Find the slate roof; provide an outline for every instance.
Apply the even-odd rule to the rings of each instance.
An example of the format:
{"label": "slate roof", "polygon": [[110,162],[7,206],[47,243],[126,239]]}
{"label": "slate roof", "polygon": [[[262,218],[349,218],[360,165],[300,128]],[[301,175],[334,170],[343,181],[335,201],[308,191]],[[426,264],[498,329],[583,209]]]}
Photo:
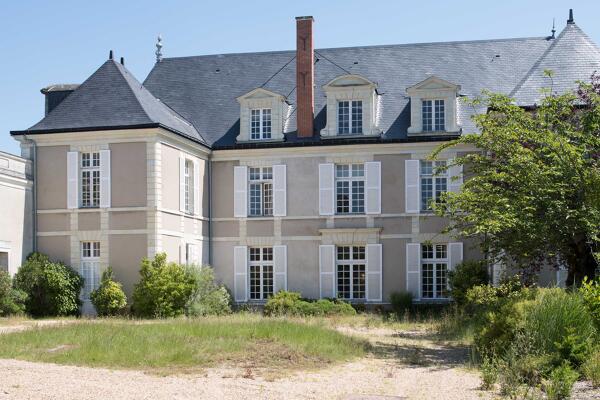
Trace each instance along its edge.
{"label": "slate roof", "polygon": [[122,65],[113,60],[109,59],[83,83],[78,87],[61,103],[39,122],[25,131],[17,131],[12,133],[42,133],[49,132],[94,130],[162,126],[174,132],[204,143],[193,125],[180,116],[173,110],[155,97]]}
{"label": "slate roof", "polygon": [[[315,50],[315,137],[299,139],[296,134],[295,107],[295,51],[285,51],[165,58],[156,64],[142,85],[121,65],[109,60],[50,114],[26,132],[58,131],[73,128],[81,130],[92,125],[120,126],[155,123],[204,143],[216,149],[236,147],[354,143],[365,141],[399,141],[444,140],[449,137],[418,137],[406,135],[410,123],[410,107],[406,89],[432,75],[461,86],[460,96],[475,97],[485,90],[513,95],[520,105],[532,105],[539,101],[539,90],[551,84],[542,72],[547,68],[555,71],[554,90],[560,92],[574,88],[576,80],[586,80],[600,64],[600,50],[581,29],[571,22],[555,40],[547,37],[335,48]],[[326,119],[326,101],[322,86],[338,76],[356,73],[378,84],[379,101],[378,124],[383,131],[382,138],[345,138],[321,140],[318,133],[324,127]],[[285,143],[270,143],[236,144],[236,137],[239,133],[240,105],[235,99],[259,87],[286,96],[293,110],[286,124]],[[458,111],[458,120],[463,132],[475,132],[470,116],[483,111],[460,104]]]}

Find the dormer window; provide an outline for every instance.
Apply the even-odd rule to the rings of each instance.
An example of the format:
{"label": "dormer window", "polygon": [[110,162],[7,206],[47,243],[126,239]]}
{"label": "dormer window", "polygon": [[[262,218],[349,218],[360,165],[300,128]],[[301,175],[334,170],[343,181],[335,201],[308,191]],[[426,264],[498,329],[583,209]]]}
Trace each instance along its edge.
{"label": "dormer window", "polygon": [[271,108],[264,108],[260,109],[251,109],[250,140],[271,139],[272,127],[271,112]]}
{"label": "dormer window", "polygon": [[356,100],[352,101],[338,101],[338,134],[342,135],[347,134],[363,134],[363,115],[362,106],[363,102],[360,100]]}
{"label": "dormer window", "polygon": [[434,100],[422,100],[422,126],[424,132],[434,132],[445,131],[445,100],[441,99]]}
{"label": "dormer window", "polygon": [[325,128],[321,130],[321,136],[325,138],[340,136],[378,136],[383,132],[378,126],[378,100],[379,96],[376,89],[377,85],[365,78],[357,75],[343,75],[334,79],[327,84],[323,86],[327,99],[327,118]]}

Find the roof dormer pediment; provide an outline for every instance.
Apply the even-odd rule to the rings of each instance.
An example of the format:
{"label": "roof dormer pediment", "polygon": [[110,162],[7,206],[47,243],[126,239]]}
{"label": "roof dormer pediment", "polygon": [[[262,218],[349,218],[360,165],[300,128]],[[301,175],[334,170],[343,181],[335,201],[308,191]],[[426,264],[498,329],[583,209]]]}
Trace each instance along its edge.
{"label": "roof dormer pediment", "polygon": [[454,91],[458,92],[461,88],[461,86],[452,83],[443,79],[439,78],[435,76],[431,76],[426,79],[406,89],[407,93],[410,94],[417,91],[438,90],[447,90]]}
{"label": "roof dormer pediment", "polygon": [[376,88],[376,84],[368,79],[363,77],[359,75],[350,74],[346,74],[337,77],[327,83],[322,87],[326,90],[330,88],[338,88],[355,87],[359,86]]}
{"label": "roof dormer pediment", "polygon": [[243,95],[236,98],[238,102],[245,100],[254,100],[271,99],[275,99],[283,101],[285,100],[285,97],[277,93],[261,88],[257,88]]}

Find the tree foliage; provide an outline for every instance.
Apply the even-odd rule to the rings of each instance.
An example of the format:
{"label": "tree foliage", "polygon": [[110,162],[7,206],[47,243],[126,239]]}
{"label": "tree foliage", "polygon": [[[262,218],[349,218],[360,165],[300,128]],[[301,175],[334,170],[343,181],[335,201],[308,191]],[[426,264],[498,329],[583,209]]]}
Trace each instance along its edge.
{"label": "tree foliage", "polygon": [[548,93],[538,106],[531,108],[522,108],[507,96],[485,92],[481,98],[469,101],[473,107],[485,107],[489,111],[472,117],[480,133],[463,135],[458,139],[440,147],[434,152],[433,157],[449,147],[479,149],[456,158],[450,165],[463,165],[467,177],[460,193],[448,193],[442,202],[434,205],[436,214],[451,218],[449,229],[461,237],[476,237],[493,261],[502,260],[530,272],[546,263],[552,265],[567,264],[569,269],[567,281],[571,284],[580,282],[584,276],[593,277],[597,267],[600,242],[600,76],[593,75],[590,83],[580,82],[577,92],[558,95]]}
{"label": "tree foliage", "polygon": [[114,280],[112,267],[108,267],[103,273],[99,287],[90,293],[90,299],[96,310],[99,316],[112,316],[119,315],[123,313],[127,304],[127,298],[122,288],[122,284]]}

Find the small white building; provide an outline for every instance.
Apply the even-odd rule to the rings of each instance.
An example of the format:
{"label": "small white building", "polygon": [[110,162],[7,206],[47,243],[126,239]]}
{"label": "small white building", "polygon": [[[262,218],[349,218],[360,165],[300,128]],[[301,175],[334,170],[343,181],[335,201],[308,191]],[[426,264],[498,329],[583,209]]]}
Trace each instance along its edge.
{"label": "small white building", "polygon": [[12,275],[17,272],[18,268],[33,249],[33,214],[32,210],[33,198],[32,166],[31,161],[18,156],[0,151],[0,202],[2,206],[0,210],[0,270],[8,271]]}

